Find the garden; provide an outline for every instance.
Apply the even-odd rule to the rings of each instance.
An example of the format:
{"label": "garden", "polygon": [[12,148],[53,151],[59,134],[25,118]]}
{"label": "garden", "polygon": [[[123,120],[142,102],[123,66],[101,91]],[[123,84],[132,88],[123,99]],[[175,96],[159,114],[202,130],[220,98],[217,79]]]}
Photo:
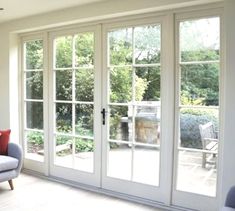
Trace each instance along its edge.
{"label": "garden", "polygon": [[[201,149],[201,144],[199,130],[198,126],[211,120],[218,130],[218,110],[216,107],[219,103],[219,85],[218,81],[219,73],[219,66],[216,64],[192,64],[190,65],[181,65],[181,84],[180,99],[181,105],[194,106],[193,108],[181,108],[180,113],[180,142],[182,147],[196,148]],[[110,60],[112,65],[124,65],[123,67],[115,68],[110,68],[110,102],[123,103],[127,103],[132,100],[133,90],[131,85],[135,80],[135,101],[161,102],[160,90],[161,84],[161,67],[148,67],[128,68],[123,64],[132,64],[132,41],[127,39],[122,39],[127,32],[125,31],[116,35],[112,33],[109,38],[110,48]],[[72,130],[72,115],[73,113],[71,104],[63,103],[57,103],[55,112],[56,122],[56,145],[69,144],[69,142],[74,142],[75,152],[88,152],[94,150],[93,133],[93,105],[77,104],[75,110],[75,129],[74,133],[80,136],[87,136],[91,138],[79,138],[75,137],[69,138],[63,134],[71,134]],[[75,86],[76,94],[75,98],[84,101],[94,102],[94,72],[90,69],[86,71],[82,70],[76,72],[74,85],[72,78],[72,69],[63,72],[58,70],[55,77],[56,83],[56,100],[72,100],[72,87]],[[135,41],[137,43],[138,55],[137,61],[141,64],[153,64],[160,61],[161,53],[159,47],[151,51],[154,42],[159,44],[160,40],[160,34],[155,31],[157,27],[151,26],[142,28]],[[75,46],[81,50],[75,52],[79,62],[87,62],[94,65],[94,52],[93,45],[94,39],[90,32],[78,35]],[[56,59],[59,67],[70,67],[72,56],[71,37],[56,38]],[[198,50],[189,50],[181,51],[181,61],[203,61],[215,60],[219,58],[219,52],[213,48]],[[128,117],[128,106],[110,106],[110,138],[115,139],[120,128],[121,120],[124,117]],[[31,104],[27,108],[27,112],[32,111],[34,115],[27,115],[27,128],[43,130],[43,106]],[[27,60],[31,69],[43,68],[38,65],[42,59],[42,43],[36,41],[27,46]],[[41,72],[35,72],[27,77],[27,90],[28,96],[42,96],[43,90],[43,78]],[[27,131],[28,152],[35,153],[43,149],[44,137],[43,132]],[[196,106],[206,106],[209,108],[196,108]],[[146,46],[149,46],[149,52],[146,53]]]}

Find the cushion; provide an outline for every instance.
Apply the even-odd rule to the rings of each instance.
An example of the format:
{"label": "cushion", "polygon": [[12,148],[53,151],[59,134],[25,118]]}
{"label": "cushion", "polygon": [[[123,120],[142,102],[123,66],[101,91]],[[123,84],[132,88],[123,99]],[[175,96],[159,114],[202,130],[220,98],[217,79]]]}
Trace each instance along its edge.
{"label": "cushion", "polygon": [[5,131],[0,131],[1,134],[0,139],[0,155],[7,155],[8,146],[10,134],[11,130],[3,130]]}
{"label": "cushion", "polygon": [[17,168],[18,164],[19,161],[15,158],[8,156],[0,155],[0,172],[5,171],[11,170]]}

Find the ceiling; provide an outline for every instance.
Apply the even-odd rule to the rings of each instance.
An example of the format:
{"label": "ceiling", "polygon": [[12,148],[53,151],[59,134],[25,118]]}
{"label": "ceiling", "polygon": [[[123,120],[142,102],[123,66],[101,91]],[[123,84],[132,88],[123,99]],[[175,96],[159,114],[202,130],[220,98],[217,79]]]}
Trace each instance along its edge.
{"label": "ceiling", "polygon": [[76,6],[79,6],[96,2],[106,1],[108,0],[0,0],[0,8],[4,8],[4,10],[0,10],[0,23],[12,20],[38,14],[43,13],[59,10]]}
{"label": "ceiling", "polygon": [[209,3],[222,1],[224,0],[0,0],[0,8],[4,8],[4,10],[0,10],[0,23],[12,20],[26,17],[45,13],[75,7],[93,3],[98,2],[104,2],[111,1],[116,2],[121,4],[127,2],[130,4],[134,4],[142,8],[143,5],[147,6],[152,5],[157,5],[155,4],[162,5],[175,5],[175,4],[187,6],[200,4],[205,3]]}

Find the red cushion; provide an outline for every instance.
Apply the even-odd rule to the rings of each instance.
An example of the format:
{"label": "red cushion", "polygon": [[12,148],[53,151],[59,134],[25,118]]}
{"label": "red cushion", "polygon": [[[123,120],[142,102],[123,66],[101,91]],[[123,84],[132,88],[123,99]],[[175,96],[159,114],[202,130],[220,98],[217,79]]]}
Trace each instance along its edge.
{"label": "red cushion", "polygon": [[8,150],[8,146],[10,134],[11,130],[10,129],[8,130],[0,131],[0,155],[7,155]]}

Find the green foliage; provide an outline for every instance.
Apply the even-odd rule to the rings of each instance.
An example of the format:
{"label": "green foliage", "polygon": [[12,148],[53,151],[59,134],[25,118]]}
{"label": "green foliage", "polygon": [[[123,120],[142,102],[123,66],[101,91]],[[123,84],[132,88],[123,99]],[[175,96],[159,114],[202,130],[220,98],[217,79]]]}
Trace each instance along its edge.
{"label": "green foliage", "polygon": [[[160,72],[160,68],[158,67],[149,67],[141,68],[143,67],[139,68],[136,68],[136,81],[137,81],[143,82],[140,84],[137,83],[139,82],[136,82],[136,93],[138,93],[141,95],[140,96],[136,95],[136,100],[139,101],[143,101],[141,100],[148,101],[160,101],[160,85],[161,81]],[[138,90],[142,90],[141,91],[140,94]]]}
{"label": "green foliage", "polygon": [[93,126],[93,119],[94,118],[87,120],[84,121],[83,119],[84,122],[80,121],[79,120],[75,126],[75,129],[76,133],[80,135],[93,137],[93,127],[91,129],[90,126]]}
{"label": "green foliage", "polygon": [[72,143],[72,138],[70,137],[59,135],[57,136],[56,137],[56,146],[61,145],[68,143]]}
{"label": "green foliage", "polygon": [[76,100],[81,101],[85,101],[92,102],[94,97],[94,70],[86,69],[85,70],[81,69],[82,70],[76,70],[76,85],[75,83],[76,89]]}
{"label": "green foliage", "polygon": [[37,132],[28,132],[27,135],[27,141],[30,143],[37,145],[43,145],[44,141],[44,137],[43,133]]}
{"label": "green foliage", "polygon": [[109,40],[110,60],[110,64],[115,65],[121,65],[128,64],[132,64],[132,31],[128,29],[121,29],[121,30],[109,33]]}
{"label": "green foliage", "polygon": [[216,109],[182,109],[180,113],[180,134],[181,146],[184,147],[196,148],[200,148],[202,147],[201,142],[201,140],[199,128],[199,124],[204,124],[211,121],[214,125],[216,131],[218,128],[218,110]]}
{"label": "green foliage", "polygon": [[94,63],[94,47],[93,49],[94,43],[94,34],[89,32],[89,33],[82,34],[78,34],[75,39],[75,44],[76,52],[75,50],[76,56],[76,66],[93,65]]}
{"label": "green foliage", "polygon": [[43,99],[43,72],[27,72],[26,75],[26,95],[27,99]]}
{"label": "green foliage", "polygon": [[132,92],[132,72],[130,68],[116,68],[112,69],[110,74],[111,88],[111,95],[110,93],[111,102],[128,102],[131,100]]}
{"label": "green foliage", "polygon": [[75,141],[75,146],[76,152],[93,152],[94,150],[94,141],[92,140],[84,139],[76,138]]}
{"label": "green foliage", "polygon": [[119,147],[119,144],[114,142],[109,142],[110,149],[114,149]]}
{"label": "green foliage", "polygon": [[181,61],[188,61],[186,62],[193,61],[211,61],[218,60],[220,59],[219,50],[209,49],[204,49],[204,50],[182,51],[181,52]]}
{"label": "green foliage", "polygon": [[34,40],[36,41],[31,41],[26,43],[26,68],[30,70],[37,69],[42,69],[43,67],[43,44],[42,40]]}
{"label": "green foliage", "polygon": [[[109,33],[109,39],[110,65],[117,65],[132,64],[134,56],[136,64],[151,64],[160,62],[160,26],[156,27],[138,27],[134,29],[135,45],[135,55],[133,56],[132,42],[132,29],[124,29]],[[135,84],[135,101],[160,101],[160,85],[161,79],[160,74],[160,68],[146,67],[139,67],[135,68],[125,67],[115,67],[110,69],[110,102],[124,102],[129,103],[132,99],[132,84]],[[76,100],[81,101],[92,102],[94,97],[94,70],[86,69],[72,70],[72,36],[56,38],[55,42],[56,46],[56,68],[71,68],[71,70],[56,70],[56,100],[72,100],[72,87],[76,87],[75,96]],[[218,80],[219,74],[219,64],[201,64],[197,65],[181,65],[181,103],[184,105],[218,105],[219,101],[219,84]],[[217,116],[208,111],[182,110],[181,115],[181,144],[187,146],[186,140],[192,143],[192,145],[196,143],[196,147],[200,147],[198,124],[211,120],[218,126]],[[78,67],[90,66],[94,64],[94,48],[93,50],[94,36],[91,32],[83,34],[78,34],[75,38],[75,66]],[[72,130],[72,106],[68,103],[57,103],[56,112],[57,122],[56,120],[58,132],[70,133]],[[26,61],[28,69],[38,69],[42,68],[43,54],[42,41],[34,41],[26,44]],[[194,61],[219,60],[219,51],[213,48],[194,50],[189,48],[181,52],[181,61]],[[110,121],[110,134],[111,138],[116,138],[120,122],[122,117],[127,117],[128,106],[116,106],[116,108],[111,108]],[[42,92],[43,82],[42,75],[36,72],[33,76],[28,74],[27,81],[27,88],[32,92],[28,92],[28,97],[35,96],[42,99]],[[93,116],[86,120],[79,118],[76,121],[75,131],[81,135],[92,135],[93,123]],[[40,125],[39,118],[43,112],[42,106],[33,113],[35,117],[27,119],[34,122],[30,126],[35,126]],[[91,145],[90,143],[86,146],[87,141],[77,141],[78,149],[82,148],[86,151]],[[64,137],[57,137],[57,144],[64,144],[69,139]],[[30,141],[39,143],[40,139],[33,134]],[[88,108],[84,108],[81,113],[86,114],[93,112]],[[75,71],[75,84],[72,84],[72,71]]]}
{"label": "green foliage", "polygon": [[66,36],[68,37],[62,37],[56,38],[55,45],[56,43],[56,67],[59,68],[65,68],[72,67],[72,37],[70,36]]}
{"label": "green foliage", "polygon": [[135,100],[138,101],[142,101],[144,96],[144,94],[147,88],[148,88],[148,84],[149,84],[147,81],[147,79],[144,79],[137,76],[135,76]]}
{"label": "green foliage", "polygon": [[219,65],[217,64],[198,64],[196,65],[182,65],[181,68],[181,103],[183,104],[200,105],[218,105],[219,101],[219,79],[218,81],[219,75]]}
{"label": "green foliage", "polygon": [[68,122],[62,119],[60,120],[58,120],[57,123],[57,130],[58,132],[69,133],[72,131],[72,127],[67,123]]}
{"label": "green foliage", "polygon": [[59,100],[72,100],[72,70],[57,70],[56,73],[56,99]]}

